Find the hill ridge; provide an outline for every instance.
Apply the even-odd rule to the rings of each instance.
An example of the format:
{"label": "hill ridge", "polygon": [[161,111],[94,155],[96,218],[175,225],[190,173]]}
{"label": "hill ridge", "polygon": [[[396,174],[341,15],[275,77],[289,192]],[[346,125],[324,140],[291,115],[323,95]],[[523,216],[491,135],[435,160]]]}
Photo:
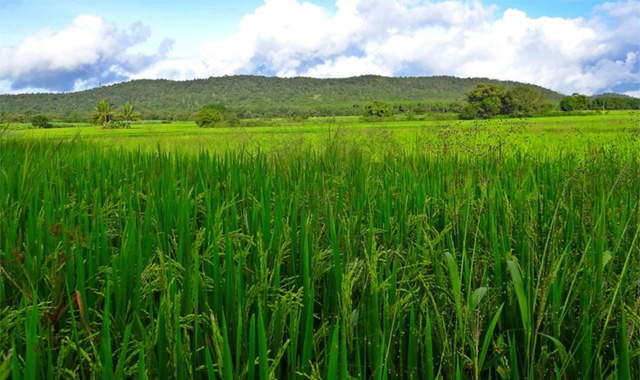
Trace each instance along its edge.
{"label": "hill ridge", "polygon": [[398,105],[423,104],[433,108],[448,107],[463,100],[465,93],[479,83],[499,84],[509,88],[518,85],[530,86],[539,89],[551,102],[559,102],[563,94],[535,85],[513,81],[504,81],[487,78],[460,78],[452,76],[406,77],[390,77],[371,75],[343,78],[320,78],[298,77],[286,78],[249,75],[235,75],[178,81],[167,79],[140,79],[117,83],[77,92],[0,95],[0,110],[13,114],[28,114],[41,113],[65,115],[74,112],[83,114],[90,113],[98,100],[105,98],[116,106],[120,106],[126,101],[130,101],[137,110],[148,116],[179,118],[188,117],[205,105],[212,103],[220,103],[235,110],[257,115],[273,113],[342,114],[357,113],[358,108],[373,100],[384,100]]}

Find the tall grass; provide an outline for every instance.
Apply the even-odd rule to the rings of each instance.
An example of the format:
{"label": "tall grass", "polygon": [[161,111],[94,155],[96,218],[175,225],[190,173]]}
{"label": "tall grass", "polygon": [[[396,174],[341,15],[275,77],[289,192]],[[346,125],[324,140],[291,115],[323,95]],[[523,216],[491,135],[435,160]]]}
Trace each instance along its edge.
{"label": "tall grass", "polygon": [[0,327],[1,371],[15,379],[249,379],[640,379],[640,157],[628,146],[609,146],[580,153],[484,151],[385,155],[374,161],[356,149],[329,148],[282,155],[240,153],[186,155],[158,150],[154,153],[98,149],[85,144],[55,145],[44,142],[5,142],[0,149]]}

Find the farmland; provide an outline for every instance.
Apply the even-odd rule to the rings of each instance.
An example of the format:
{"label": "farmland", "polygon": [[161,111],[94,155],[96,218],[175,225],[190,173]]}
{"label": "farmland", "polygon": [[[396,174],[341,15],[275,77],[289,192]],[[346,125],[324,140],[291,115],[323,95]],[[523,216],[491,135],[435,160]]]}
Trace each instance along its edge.
{"label": "farmland", "polygon": [[452,115],[426,115],[423,120],[403,120],[401,115],[395,120],[366,122],[357,117],[326,117],[297,121],[290,119],[265,119],[243,120],[240,127],[212,128],[199,128],[192,122],[141,122],[132,124],[131,129],[107,130],[95,125],[79,124],[75,127],[44,129],[31,129],[31,124],[11,124],[4,135],[16,139],[65,141],[80,140],[111,148],[139,149],[153,152],[159,148],[186,153],[196,153],[203,150],[221,152],[230,150],[271,151],[324,147],[330,141],[339,142],[342,148],[353,145],[375,154],[389,150],[421,152],[448,150],[468,151],[470,145],[477,144],[488,146],[505,145],[522,149],[558,149],[571,150],[580,149],[589,144],[597,146],[620,139],[625,146],[637,130],[640,117],[637,112],[625,111],[612,111],[604,115],[593,113],[577,117],[572,116],[501,119],[490,121],[459,121]]}
{"label": "farmland", "polygon": [[583,116],[476,121],[434,120],[363,122],[356,117],[320,118],[297,122],[283,120],[259,121],[236,128],[198,128],[192,123],[137,123],[129,129],[105,130],[95,126],[38,130],[11,126],[0,141],[0,349],[4,355],[0,372],[15,379],[376,379],[633,379],[640,375],[640,116],[625,111]]}

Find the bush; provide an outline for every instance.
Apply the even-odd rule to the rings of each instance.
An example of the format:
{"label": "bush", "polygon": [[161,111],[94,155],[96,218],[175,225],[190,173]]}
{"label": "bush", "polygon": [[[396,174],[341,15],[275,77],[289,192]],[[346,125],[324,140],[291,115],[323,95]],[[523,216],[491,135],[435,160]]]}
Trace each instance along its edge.
{"label": "bush", "polygon": [[31,122],[34,127],[39,128],[51,128],[52,126],[50,122],[49,118],[43,115],[37,115],[33,117],[32,116]]}
{"label": "bush", "polygon": [[459,118],[463,120],[471,120],[476,118],[479,112],[478,108],[473,104],[472,103],[468,103],[460,110],[459,114]]}
{"label": "bush", "polygon": [[584,95],[579,94],[575,92],[573,95],[564,97],[560,102],[560,109],[563,111],[574,111],[585,110],[589,109],[590,104],[590,100]]}
{"label": "bush", "polygon": [[[474,117],[486,118],[490,118],[500,113],[502,109],[502,100],[505,94],[505,89],[501,86],[492,84],[488,85],[481,83],[467,94],[467,98],[468,104],[471,104],[476,110]],[[461,114],[470,110],[466,110],[462,109]]]}
{"label": "bush", "polygon": [[551,105],[546,99],[541,91],[533,87],[527,86],[517,86],[506,92],[503,86],[493,84],[489,85],[480,83],[468,93],[466,98],[467,102],[459,112],[459,118],[465,120],[480,118],[488,119],[498,115],[525,116],[542,113],[550,109]]}
{"label": "bush", "polygon": [[195,122],[199,127],[214,127],[237,126],[239,123],[237,116],[231,112],[225,107],[219,104],[214,104],[203,107],[201,111],[197,114]]}
{"label": "bush", "polygon": [[103,125],[103,129],[129,129],[130,127],[130,123],[126,121],[110,121]]}
{"label": "bush", "polygon": [[503,106],[502,113],[514,116],[529,116],[542,113],[550,109],[551,105],[546,99],[541,91],[535,88],[526,86],[517,86],[507,92],[503,99]]}
{"label": "bush", "polygon": [[389,117],[393,116],[394,112],[392,105],[384,101],[380,100],[376,100],[366,106],[364,116],[367,117],[369,116],[378,118]]}

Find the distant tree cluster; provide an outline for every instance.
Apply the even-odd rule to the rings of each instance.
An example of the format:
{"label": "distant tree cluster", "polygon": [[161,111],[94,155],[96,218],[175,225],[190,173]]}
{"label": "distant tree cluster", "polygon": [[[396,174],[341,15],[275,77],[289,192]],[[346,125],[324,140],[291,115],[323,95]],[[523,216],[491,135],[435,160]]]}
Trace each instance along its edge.
{"label": "distant tree cluster", "polygon": [[560,109],[563,111],[572,111],[587,110],[590,108],[591,102],[589,98],[585,95],[582,95],[578,93],[575,93],[570,96],[563,97],[560,102]]}
{"label": "distant tree cluster", "polygon": [[237,116],[224,106],[220,104],[211,104],[202,108],[197,114],[195,122],[197,126],[205,128],[210,127],[220,127],[237,126],[239,123]]}
{"label": "distant tree cluster", "polygon": [[32,117],[31,122],[34,127],[39,128],[51,128],[52,124],[51,125],[50,120],[47,116],[43,115],[36,115]]}
{"label": "distant tree cluster", "polygon": [[113,105],[106,99],[102,99],[96,103],[94,107],[94,112],[92,116],[92,120],[94,124],[101,124],[106,129],[117,129],[130,128],[130,121],[138,120],[140,115],[134,111],[134,107],[128,101],[124,104],[121,112],[117,112]]}
{"label": "distant tree cluster", "polygon": [[640,98],[637,98],[625,96],[604,95],[594,98],[591,102],[591,109],[600,110],[640,110]]}
{"label": "distant tree cluster", "polygon": [[527,116],[541,113],[551,108],[551,104],[546,99],[542,92],[533,87],[527,86],[517,86],[507,90],[502,86],[494,84],[488,84],[480,83],[474,89],[467,93],[466,98],[467,102],[460,111],[459,115],[460,119],[490,118],[499,114],[515,116]]}
{"label": "distant tree cluster", "polygon": [[605,94],[592,98],[586,96],[578,93],[574,93],[561,99],[560,104],[560,109],[563,111],[599,110],[636,110],[640,109],[640,99],[627,96],[623,96],[615,94]]}
{"label": "distant tree cluster", "polygon": [[394,107],[390,103],[380,100],[375,100],[367,105],[364,112],[364,116],[369,117],[379,118],[392,117],[394,113]]}

